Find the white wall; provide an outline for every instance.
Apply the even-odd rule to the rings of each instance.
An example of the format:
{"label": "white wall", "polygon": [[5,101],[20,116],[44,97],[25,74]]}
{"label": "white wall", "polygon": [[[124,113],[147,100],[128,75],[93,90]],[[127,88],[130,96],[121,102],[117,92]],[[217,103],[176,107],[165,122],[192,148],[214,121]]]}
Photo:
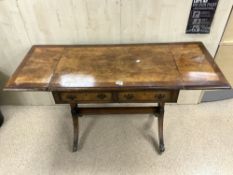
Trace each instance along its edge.
{"label": "white wall", "polygon": [[[0,70],[3,75],[2,82],[4,82],[13,72],[21,61],[29,48],[34,44],[91,44],[114,43],[132,43],[155,42],[192,41],[203,41],[211,53],[215,54],[219,42],[228,16],[233,2],[233,0],[220,0],[217,9],[210,34],[200,35],[185,34],[185,30],[191,6],[192,0],[96,0],[0,0]],[[35,105],[42,104],[46,105],[54,103],[50,93],[39,93],[23,92],[25,93],[8,92],[1,95],[1,103],[6,104],[31,104]],[[179,99],[179,103],[198,103],[202,91],[181,91]]]}
{"label": "white wall", "polygon": [[223,72],[226,78],[233,88],[233,71],[232,67],[233,63],[233,8],[232,11],[228,21],[225,29],[224,34],[220,43],[220,45],[217,52],[215,60]]}
{"label": "white wall", "polygon": [[223,36],[221,40],[220,45],[233,45],[233,9],[232,7],[231,13],[227,22],[225,30]]}

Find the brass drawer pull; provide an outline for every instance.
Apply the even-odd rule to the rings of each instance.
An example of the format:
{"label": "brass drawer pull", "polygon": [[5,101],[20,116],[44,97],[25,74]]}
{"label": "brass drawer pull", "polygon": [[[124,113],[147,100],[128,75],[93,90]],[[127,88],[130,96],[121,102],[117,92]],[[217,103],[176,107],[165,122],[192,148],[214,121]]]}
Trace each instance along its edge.
{"label": "brass drawer pull", "polygon": [[106,98],[107,97],[106,94],[100,93],[101,94],[97,94],[97,98],[98,98],[102,100]]}
{"label": "brass drawer pull", "polygon": [[132,100],[134,97],[134,95],[132,94],[125,94],[124,97],[128,100]]}
{"label": "brass drawer pull", "polygon": [[155,97],[156,98],[159,100],[161,100],[165,98],[166,97],[165,94],[156,94]]}

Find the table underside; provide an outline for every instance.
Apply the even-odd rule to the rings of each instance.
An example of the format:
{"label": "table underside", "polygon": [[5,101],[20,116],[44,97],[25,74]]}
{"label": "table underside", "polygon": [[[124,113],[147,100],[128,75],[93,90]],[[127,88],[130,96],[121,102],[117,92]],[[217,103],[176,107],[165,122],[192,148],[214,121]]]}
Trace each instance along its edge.
{"label": "table underside", "polygon": [[[148,113],[153,114],[158,117],[158,125],[159,145],[158,149],[160,153],[164,152],[165,150],[163,134],[163,129],[164,107],[166,102],[177,102],[179,91],[177,90],[152,90],[148,89],[140,90],[129,90],[125,89],[127,90],[109,91],[104,90],[100,91],[54,91],[53,93],[54,99],[57,104],[70,104],[74,130],[73,151],[75,153],[78,149],[79,127],[79,122],[78,118],[84,115],[99,114],[143,114]],[[105,103],[103,104],[112,103],[158,103],[158,106],[136,107],[127,107],[127,105],[124,107],[92,107],[80,108],[78,105],[83,103],[88,104]]]}

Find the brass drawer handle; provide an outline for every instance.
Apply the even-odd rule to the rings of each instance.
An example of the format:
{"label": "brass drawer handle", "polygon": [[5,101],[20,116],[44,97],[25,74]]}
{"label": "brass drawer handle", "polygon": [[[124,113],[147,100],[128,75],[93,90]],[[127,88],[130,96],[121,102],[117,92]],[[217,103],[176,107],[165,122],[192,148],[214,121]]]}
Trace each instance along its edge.
{"label": "brass drawer handle", "polygon": [[68,99],[73,101],[76,97],[73,95],[68,95],[67,97]]}
{"label": "brass drawer handle", "polygon": [[106,98],[107,97],[106,94],[100,93],[101,94],[97,94],[97,98],[98,98],[102,100]]}
{"label": "brass drawer handle", "polygon": [[134,95],[132,94],[125,94],[124,97],[128,100],[132,100],[134,97]]}
{"label": "brass drawer handle", "polygon": [[165,98],[166,97],[165,94],[156,94],[155,97],[156,98],[159,100],[161,100]]}

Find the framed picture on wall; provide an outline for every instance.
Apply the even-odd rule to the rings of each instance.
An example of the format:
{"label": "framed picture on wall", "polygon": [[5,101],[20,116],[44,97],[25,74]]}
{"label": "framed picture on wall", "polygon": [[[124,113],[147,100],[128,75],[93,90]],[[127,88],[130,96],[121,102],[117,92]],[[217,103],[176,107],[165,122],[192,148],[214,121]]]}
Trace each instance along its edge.
{"label": "framed picture on wall", "polygon": [[218,0],[193,0],[191,10],[189,16],[188,25],[187,23],[186,33],[195,34],[207,34],[210,32],[211,26],[214,16],[218,2]]}

